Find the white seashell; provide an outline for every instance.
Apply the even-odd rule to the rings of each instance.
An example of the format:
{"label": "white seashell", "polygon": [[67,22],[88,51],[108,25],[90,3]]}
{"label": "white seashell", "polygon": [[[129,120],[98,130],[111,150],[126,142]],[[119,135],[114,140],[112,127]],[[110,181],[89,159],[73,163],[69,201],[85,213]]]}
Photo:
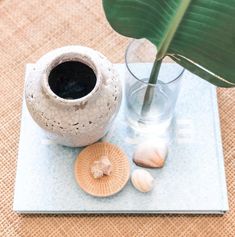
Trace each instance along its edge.
{"label": "white seashell", "polygon": [[112,170],[112,166],[110,161],[107,156],[100,156],[102,157],[98,160],[94,161],[91,167],[91,172],[94,178],[97,179],[103,177],[105,175],[110,175]]}
{"label": "white seashell", "polygon": [[167,144],[163,141],[159,141],[155,142],[146,142],[139,145],[138,146],[134,154],[133,160],[136,165],[148,168],[158,168],[163,167],[168,151],[168,149]]}
{"label": "white seashell", "polygon": [[101,156],[100,161],[101,167],[103,171],[104,175],[110,175],[112,170],[112,166],[110,161],[108,157],[109,156]]}
{"label": "white seashell", "polygon": [[91,168],[91,172],[93,176],[93,178],[97,179],[103,177],[104,174],[101,168],[100,167],[99,163],[97,161],[95,162],[94,163]]}
{"label": "white seashell", "polygon": [[147,171],[143,169],[137,169],[133,171],[131,178],[132,183],[134,187],[138,190],[142,192],[148,192],[152,190],[154,186],[154,179],[151,174]]}

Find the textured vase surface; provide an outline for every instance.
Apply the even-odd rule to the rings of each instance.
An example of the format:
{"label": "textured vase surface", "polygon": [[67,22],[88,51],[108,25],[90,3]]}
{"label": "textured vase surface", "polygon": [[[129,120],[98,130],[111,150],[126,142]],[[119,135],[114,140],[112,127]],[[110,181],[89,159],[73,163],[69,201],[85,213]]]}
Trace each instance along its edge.
{"label": "textured vase surface", "polygon": [[[120,106],[122,94],[121,84],[117,73],[112,64],[107,58],[97,51],[90,48],[79,46],[67,46],[65,47],[56,49],[42,56],[34,65],[33,69],[29,74],[26,81],[25,94],[27,107],[33,119],[40,127],[44,129],[49,139],[57,143],[68,146],[77,147],[88,145],[93,143],[103,137],[110,127],[112,122],[116,115]],[[93,89],[87,94],[80,98],[64,98],[60,96],[53,91],[49,80],[52,70],[64,62],[79,62],[89,67],[94,72],[96,79]],[[59,84],[53,86],[59,87],[63,81],[58,81]],[[55,80],[54,84],[58,83]]]}

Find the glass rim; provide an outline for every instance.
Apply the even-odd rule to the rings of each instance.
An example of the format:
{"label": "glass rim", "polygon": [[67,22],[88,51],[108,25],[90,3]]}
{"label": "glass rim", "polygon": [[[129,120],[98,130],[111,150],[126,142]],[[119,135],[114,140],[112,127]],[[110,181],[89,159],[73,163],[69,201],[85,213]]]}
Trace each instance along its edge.
{"label": "glass rim", "polygon": [[152,86],[156,86],[158,84],[166,84],[164,85],[170,84],[174,82],[181,77],[185,70],[185,68],[175,62],[173,62],[180,66],[182,67],[182,71],[180,72],[178,76],[177,76],[173,79],[168,82],[163,82],[160,80],[158,80],[156,84],[146,82],[136,76],[132,71],[129,66],[129,63],[127,61],[127,55],[130,48],[133,42],[143,39],[145,38],[140,38],[142,39],[132,39],[130,43],[128,45],[125,51],[125,63],[126,67],[131,75],[137,80],[141,82],[142,83]]}

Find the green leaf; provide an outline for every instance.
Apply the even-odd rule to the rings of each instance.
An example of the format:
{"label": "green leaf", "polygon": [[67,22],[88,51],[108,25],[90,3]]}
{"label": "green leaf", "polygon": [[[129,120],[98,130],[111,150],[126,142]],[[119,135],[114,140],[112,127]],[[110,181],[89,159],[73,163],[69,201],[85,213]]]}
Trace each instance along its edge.
{"label": "green leaf", "polygon": [[160,59],[167,55],[171,56],[175,61],[183,66],[187,69],[215,85],[223,87],[235,87],[235,0],[163,0],[103,0],[103,6],[107,19],[114,30],[123,35],[134,38],[146,38],[156,45],[158,52],[157,58]]}
{"label": "green leaf", "polygon": [[201,66],[189,61],[189,60],[181,56],[177,55],[178,56],[174,55],[169,57],[173,58],[172,59],[182,66],[186,68],[193,73],[213,84],[219,87],[226,87],[228,88],[234,86],[234,85],[227,81],[223,81],[225,80],[222,78],[218,78],[220,77],[216,75],[211,72],[207,71],[207,70],[202,68]]}

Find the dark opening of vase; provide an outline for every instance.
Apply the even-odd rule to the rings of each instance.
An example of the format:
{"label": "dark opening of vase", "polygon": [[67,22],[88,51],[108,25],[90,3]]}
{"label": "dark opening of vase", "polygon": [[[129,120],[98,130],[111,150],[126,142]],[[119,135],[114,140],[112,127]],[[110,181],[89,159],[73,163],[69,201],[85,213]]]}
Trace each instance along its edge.
{"label": "dark opening of vase", "polygon": [[67,61],[58,65],[52,69],[49,75],[48,80],[49,85],[52,91],[58,96],[64,99],[78,99],[85,96],[91,92],[94,88],[97,80],[94,71],[87,65],[81,62],[77,61]]}

